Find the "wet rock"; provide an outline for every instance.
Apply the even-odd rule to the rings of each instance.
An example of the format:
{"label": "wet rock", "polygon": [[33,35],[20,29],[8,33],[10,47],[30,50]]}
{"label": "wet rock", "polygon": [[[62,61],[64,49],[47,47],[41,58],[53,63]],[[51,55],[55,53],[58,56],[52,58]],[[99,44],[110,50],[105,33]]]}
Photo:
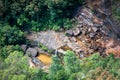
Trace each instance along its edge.
{"label": "wet rock", "polygon": [[112,47],[113,45],[114,47],[114,40],[112,39],[108,40],[107,39],[105,47],[107,48],[107,49]]}
{"label": "wet rock", "polygon": [[75,42],[77,41],[75,37],[71,37],[70,40],[70,41]]}
{"label": "wet rock", "polygon": [[73,36],[73,31],[71,30],[67,30],[66,32],[66,36]]}
{"label": "wet rock", "polygon": [[119,56],[120,58],[120,46],[117,46],[113,48],[106,49],[106,53],[107,55],[111,53],[115,55],[115,56]]}
{"label": "wet rock", "polygon": [[82,34],[84,34],[85,36],[86,33],[85,29],[84,31],[83,29]]}
{"label": "wet rock", "polygon": [[26,53],[28,56],[35,57],[37,56],[37,50],[34,48],[28,48],[26,51]]}
{"label": "wet rock", "polygon": [[80,59],[81,58],[84,58],[84,55],[83,54],[79,54]]}
{"label": "wet rock", "polygon": [[75,28],[73,31],[73,36],[78,36],[81,32],[82,31],[78,28]]}
{"label": "wet rock", "polygon": [[38,46],[39,43],[36,41],[30,41],[30,46]]}
{"label": "wet rock", "polygon": [[32,62],[38,67],[43,67],[44,65],[40,60],[34,57],[32,57]]}
{"label": "wet rock", "polygon": [[77,29],[78,27],[79,29],[83,27],[83,26],[84,25],[81,24],[77,25]]}
{"label": "wet rock", "polygon": [[66,54],[64,53],[67,52],[63,50],[63,49],[58,49],[58,53]]}
{"label": "wet rock", "polygon": [[89,26],[93,26],[93,22],[89,19],[87,19],[80,15],[79,18],[79,20],[80,22],[85,24]]}
{"label": "wet rock", "polygon": [[79,58],[83,59],[83,58],[87,57],[86,52],[81,50],[81,51],[78,52],[78,54]]}
{"label": "wet rock", "polygon": [[101,20],[95,16],[93,16],[93,22],[97,24],[102,25],[103,24],[102,20]]}
{"label": "wet rock", "polygon": [[69,41],[69,38],[68,37],[64,37],[64,40],[63,40],[65,44]]}
{"label": "wet rock", "polygon": [[[61,45],[62,47],[65,43],[64,42],[64,38],[62,37],[66,35],[63,33],[58,32],[60,33],[58,33],[54,31],[50,30],[46,31],[42,31],[37,33],[30,34],[32,35],[27,35],[27,39],[29,39],[29,40],[37,42],[39,45],[39,43],[42,44],[48,48],[48,49],[53,50],[54,50],[60,47]],[[30,38],[35,38],[33,39]]]}
{"label": "wet rock", "polygon": [[24,44],[20,46],[24,52],[26,51],[27,47],[27,45],[24,45]]}
{"label": "wet rock", "polygon": [[89,29],[88,27],[88,32],[92,32],[91,26]]}
{"label": "wet rock", "polygon": [[94,23],[94,26],[98,28],[103,26],[100,25],[95,23]]}
{"label": "wet rock", "polygon": [[94,38],[95,37],[95,33],[90,33],[89,36],[90,38]]}
{"label": "wet rock", "polygon": [[90,19],[94,16],[93,15],[90,9],[85,9],[87,8],[83,9],[81,15],[82,15]]}
{"label": "wet rock", "polygon": [[115,57],[119,57],[120,59],[120,40],[118,39],[113,39],[109,38],[111,39],[106,40],[106,42],[104,42],[105,48],[105,52],[107,55],[111,53],[115,55]]}
{"label": "wet rock", "polygon": [[54,31],[48,31],[50,30],[43,32],[38,33],[41,35],[38,35],[37,41],[40,43],[41,43],[47,47],[48,49],[53,50],[54,50],[60,47],[61,45],[62,47],[65,43],[64,42],[64,38],[61,36],[66,36],[64,34],[58,33]]}
{"label": "wet rock", "polygon": [[92,30],[95,32],[99,31],[98,30],[98,28],[96,27],[92,27]]}
{"label": "wet rock", "polygon": [[30,59],[28,60],[30,68],[32,68],[36,67],[34,63],[33,64],[32,59]]}

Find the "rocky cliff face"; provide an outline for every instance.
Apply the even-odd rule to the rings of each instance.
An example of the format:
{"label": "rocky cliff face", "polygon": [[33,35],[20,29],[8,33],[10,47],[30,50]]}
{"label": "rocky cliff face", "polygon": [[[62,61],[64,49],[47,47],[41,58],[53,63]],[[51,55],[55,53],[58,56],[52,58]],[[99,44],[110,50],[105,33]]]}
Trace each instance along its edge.
{"label": "rocky cliff face", "polygon": [[116,21],[112,16],[112,0],[88,0],[87,3],[88,1],[87,5],[92,11],[93,9],[93,11],[97,17],[98,17],[104,20],[104,24],[106,25],[106,29],[107,27],[109,31],[110,30],[112,33],[113,34],[114,34],[118,37],[120,37],[120,33],[119,35],[120,29],[120,25],[118,21],[117,23],[117,19]]}
{"label": "rocky cliff face", "polygon": [[[120,35],[119,31],[120,33],[120,25],[118,21],[113,18],[111,8],[111,1],[109,0],[88,0],[89,4],[88,2],[87,7],[85,7],[79,10],[78,12],[79,12],[77,16],[76,17],[76,18],[78,22],[77,29],[78,27],[81,31],[81,35],[79,35],[80,38],[79,39],[86,43],[87,50],[88,49],[92,49],[94,53],[96,51],[97,51],[103,54],[104,53],[108,54],[109,53],[114,53],[116,55],[120,55],[119,40]],[[105,46],[109,44],[112,44],[108,46]],[[87,38],[82,37],[80,36],[84,36]],[[88,45],[91,45],[88,47],[87,45]],[[83,51],[85,51],[84,49]],[[85,41],[86,39],[86,42]]]}

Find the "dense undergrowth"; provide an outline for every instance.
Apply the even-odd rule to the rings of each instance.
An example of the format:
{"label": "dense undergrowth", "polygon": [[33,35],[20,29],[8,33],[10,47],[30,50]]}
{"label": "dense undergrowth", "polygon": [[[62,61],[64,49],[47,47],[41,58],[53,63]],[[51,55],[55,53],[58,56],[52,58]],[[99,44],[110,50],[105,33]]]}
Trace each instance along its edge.
{"label": "dense undergrowth", "polygon": [[10,25],[15,25],[20,28],[23,29],[31,29],[35,31],[37,31],[49,29],[60,30],[58,29],[63,28],[67,29],[71,27],[71,19],[73,18],[74,10],[76,10],[78,6],[81,6],[84,2],[84,0],[75,0],[77,1],[71,0],[64,0],[66,1],[62,0],[29,0],[31,1],[25,0],[10,0],[12,1],[7,0],[3,0],[1,1],[0,2],[2,7],[1,10],[1,20],[3,20],[7,22],[9,22]]}
{"label": "dense undergrowth", "polygon": [[[96,79],[103,80],[119,80],[120,78],[120,59],[114,58],[114,56],[112,54],[104,58],[102,57],[97,53],[96,53],[89,57],[82,60],[79,59],[73,52],[69,51],[67,51],[63,59],[64,60],[62,60],[55,55],[52,58],[52,63],[50,69],[48,73],[45,72],[40,69],[33,68],[29,68],[29,66],[27,60],[28,57],[22,55],[22,52],[14,51],[15,52],[11,52],[9,56],[4,60],[3,65],[0,65],[0,78],[3,80],[98,80]],[[14,55],[14,59],[13,57]]]}

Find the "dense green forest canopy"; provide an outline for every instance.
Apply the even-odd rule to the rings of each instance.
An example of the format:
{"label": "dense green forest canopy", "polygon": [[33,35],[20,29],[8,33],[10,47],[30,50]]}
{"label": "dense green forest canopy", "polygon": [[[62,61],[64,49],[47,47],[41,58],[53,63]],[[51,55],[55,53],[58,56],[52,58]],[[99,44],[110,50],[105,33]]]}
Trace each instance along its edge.
{"label": "dense green forest canopy", "polygon": [[[77,1],[71,0],[64,0],[66,1],[62,0],[14,0],[16,1],[12,0],[10,1],[8,0],[4,0],[0,2],[1,4],[1,20],[8,22],[11,26],[16,25],[20,28],[23,29],[23,28],[27,28],[32,29],[36,31],[48,29],[53,29],[58,30],[57,28],[63,27],[66,28],[70,27],[67,25],[71,23],[70,19],[73,18],[74,11],[73,10],[77,9],[77,7],[82,5],[83,3],[84,5],[84,0],[75,0]],[[58,26],[60,27],[57,27]]]}
{"label": "dense green forest canopy", "polygon": [[[41,70],[34,68],[29,68],[29,64],[27,64],[27,57],[22,55],[22,52],[14,51],[15,52],[11,52],[9,56],[4,60],[4,64],[3,62],[1,66],[0,64],[0,79],[4,80],[8,79],[6,80],[77,80],[81,79],[82,80],[86,80],[90,79],[91,80],[95,80],[99,78],[100,79],[105,79],[115,80],[120,79],[120,72],[119,66],[120,64],[119,59],[114,58],[113,54],[105,58],[102,57],[97,53],[94,54],[88,58],[82,59],[84,60],[79,60],[79,59],[73,52],[69,51],[66,52],[66,54],[63,59],[64,65],[61,64],[61,61],[59,57],[55,56],[52,57],[52,62],[49,73],[47,73],[40,69]],[[104,74],[104,76],[101,75]],[[13,57],[14,55],[14,59]]]}

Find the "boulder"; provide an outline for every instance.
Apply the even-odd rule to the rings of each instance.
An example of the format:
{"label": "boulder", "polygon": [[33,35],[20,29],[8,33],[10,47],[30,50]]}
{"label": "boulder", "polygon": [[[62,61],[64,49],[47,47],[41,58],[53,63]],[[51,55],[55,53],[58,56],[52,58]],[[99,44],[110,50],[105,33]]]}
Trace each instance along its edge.
{"label": "boulder", "polygon": [[34,47],[34,46],[38,46],[40,44],[36,41],[30,41],[30,45]]}
{"label": "boulder", "polygon": [[28,60],[30,69],[31,68],[32,68],[36,67],[34,63],[33,63],[31,58],[29,59]]}
{"label": "boulder", "polygon": [[32,61],[37,67],[41,67],[41,69],[44,65],[40,60],[34,57],[32,57]]}
{"label": "boulder", "polygon": [[94,38],[95,37],[95,33],[90,33],[89,36],[90,38]]}
{"label": "boulder", "polygon": [[75,28],[73,31],[73,36],[78,36],[81,32],[82,31],[78,28]]}
{"label": "boulder", "polygon": [[71,29],[69,30],[66,31],[66,36],[73,36],[73,32]]}
{"label": "boulder", "polygon": [[23,51],[25,52],[27,48],[27,45],[24,44],[20,46]]}
{"label": "boulder", "polygon": [[99,31],[98,30],[98,28],[96,27],[92,27],[92,30],[95,32]]}
{"label": "boulder", "polygon": [[48,48],[48,49],[53,50],[54,50],[64,45],[65,44],[64,41],[64,37],[61,36],[66,36],[62,33],[58,33],[54,31],[48,30],[49,31],[45,31],[39,32],[37,36],[39,37],[36,39],[37,42],[42,44]]}
{"label": "boulder", "polygon": [[35,48],[28,48],[26,51],[26,53],[27,55],[32,57],[36,57],[38,52],[37,51]]}

